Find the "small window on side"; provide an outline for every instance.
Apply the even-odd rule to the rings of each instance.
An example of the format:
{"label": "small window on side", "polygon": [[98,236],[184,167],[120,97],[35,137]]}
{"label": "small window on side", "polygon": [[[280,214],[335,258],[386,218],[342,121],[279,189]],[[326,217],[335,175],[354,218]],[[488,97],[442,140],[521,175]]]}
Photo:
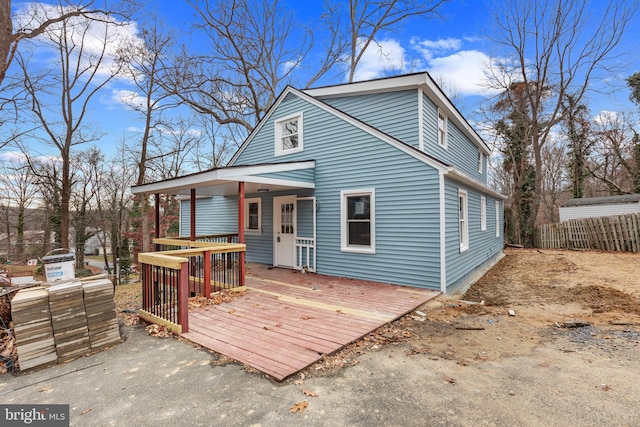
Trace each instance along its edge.
{"label": "small window on side", "polygon": [[262,231],[261,222],[261,198],[249,198],[245,200],[245,216],[244,220],[245,226],[245,231],[249,232],[258,233]]}
{"label": "small window on side", "polygon": [[447,148],[447,118],[443,113],[438,112],[438,143],[442,148]]}

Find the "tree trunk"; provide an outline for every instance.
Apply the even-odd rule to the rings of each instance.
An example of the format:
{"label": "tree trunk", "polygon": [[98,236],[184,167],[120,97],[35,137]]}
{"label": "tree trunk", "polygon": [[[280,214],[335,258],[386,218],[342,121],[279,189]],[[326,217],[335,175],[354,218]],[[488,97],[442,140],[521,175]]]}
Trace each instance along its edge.
{"label": "tree trunk", "polygon": [[11,49],[12,45],[11,41],[13,28],[12,28],[11,5],[11,0],[0,0],[0,85],[3,81],[8,67]]}
{"label": "tree trunk", "polygon": [[527,222],[527,228],[526,232],[527,240],[525,244],[532,247],[534,243],[533,240],[535,227],[537,223],[537,217],[539,210],[541,200],[543,196],[542,162],[540,141],[537,126],[533,126],[532,130],[534,154],[535,179],[534,194],[531,204],[531,212]]}
{"label": "tree trunk", "polygon": [[20,205],[17,217],[17,223],[16,230],[17,234],[16,243],[16,254],[20,260],[23,258],[24,252],[24,244],[25,246],[24,237],[24,224],[25,208]]}

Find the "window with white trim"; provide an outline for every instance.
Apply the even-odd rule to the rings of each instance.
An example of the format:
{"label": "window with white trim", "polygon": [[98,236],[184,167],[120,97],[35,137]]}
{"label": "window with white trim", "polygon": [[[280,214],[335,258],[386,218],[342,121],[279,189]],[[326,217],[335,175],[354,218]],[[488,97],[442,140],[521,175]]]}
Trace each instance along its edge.
{"label": "window with white trim", "polygon": [[258,233],[262,231],[261,222],[261,198],[246,198],[245,201],[245,216],[244,214],[245,231]]}
{"label": "window with white trim", "polygon": [[438,113],[438,144],[443,147],[447,149],[447,117],[439,111]]}
{"label": "window with white trim", "polygon": [[481,175],[483,173],[484,155],[480,149],[478,149],[478,171]]}
{"label": "window with white trim", "polygon": [[303,150],[303,114],[302,112],[277,120],[275,123],[275,155],[277,156],[295,153]]}
{"label": "window with white trim", "polygon": [[345,190],[341,191],[341,251],[346,252],[366,253],[375,254],[375,189],[363,189],[361,190]]}
{"label": "window with white trim", "polygon": [[499,201],[495,201],[495,223],[496,233],[496,237],[500,237],[500,205]]}
{"label": "window with white trim", "polygon": [[459,233],[460,251],[463,252],[469,249],[469,245],[468,220],[468,196],[467,192],[463,190],[459,190]]}
{"label": "window with white trim", "polygon": [[485,196],[481,196],[481,213],[480,211],[481,219],[481,231],[486,231],[487,229],[486,214],[486,198]]}

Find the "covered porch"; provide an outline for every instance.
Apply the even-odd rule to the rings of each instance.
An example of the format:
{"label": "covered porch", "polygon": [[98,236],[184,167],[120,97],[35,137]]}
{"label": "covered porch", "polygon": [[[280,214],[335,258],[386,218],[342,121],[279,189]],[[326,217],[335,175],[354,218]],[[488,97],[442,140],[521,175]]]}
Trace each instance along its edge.
{"label": "covered porch", "polygon": [[[154,238],[155,252],[139,254],[138,260],[141,265],[143,293],[143,306],[139,313],[145,320],[164,325],[178,335],[257,369],[278,380],[282,380],[368,333],[414,309],[439,293],[427,290],[305,273],[315,271],[316,223],[317,206],[313,194],[315,161],[297,162],[223,168],[160,182],[133,187],[132,193],[154,195],[156,199],[156,234],[159,227],[159,194],[180,195],[189,205],[189,235],[178,238]],[[222,198],[237,204],[236,229],[226,229],[224,234],[197,235],[196,200],[214,197]],[[244,286],[245,294],[232,302],[189,310],[189,298],[196,295],[209,297],[213,292]],[[264,220],[248,217],[245,200],[246,194],[262,195],[261,202],[270,204]],[[260,263],[246,263],[245,253],[254,242],[273,250],[268,259]],[[255,223],[260,229],[259,241],[251,232]],[[211,216],[217,213],[215,209],[205,213]],[[249,232],[249,246],[244,232]]]}

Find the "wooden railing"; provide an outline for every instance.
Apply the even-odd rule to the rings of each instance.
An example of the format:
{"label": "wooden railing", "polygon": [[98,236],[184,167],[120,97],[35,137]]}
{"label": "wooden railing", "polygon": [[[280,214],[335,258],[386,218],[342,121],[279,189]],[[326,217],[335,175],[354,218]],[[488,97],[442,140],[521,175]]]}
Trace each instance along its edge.
{"label": "wooden railing", "polygon": [[188,331],[188,297],[198,295],[209,297],[212,292],[242,286],[244,282],[241,253],[245,252],[247,246],[236,243],[215,243],[204,241],[192,241],[181,239],[162,238],[153,240],[155,244],[163,248],[182,248],[158,252],[142,253],[137,256],[141,266],[143,293],[143,306],[139,313],[140,317],[150,322],[161,324],[178,334]]}
{"label": "wooden railing", "polygon": [[192,248],[195,242],[202,243],[238,243],[238,233],[229,233],[225,234],[217,234],[196,236],[196,241],[190,241],[190,236],[183,237],[157,238],[153,240],[156,246],[156,251],[161,251],[181,249]]}

